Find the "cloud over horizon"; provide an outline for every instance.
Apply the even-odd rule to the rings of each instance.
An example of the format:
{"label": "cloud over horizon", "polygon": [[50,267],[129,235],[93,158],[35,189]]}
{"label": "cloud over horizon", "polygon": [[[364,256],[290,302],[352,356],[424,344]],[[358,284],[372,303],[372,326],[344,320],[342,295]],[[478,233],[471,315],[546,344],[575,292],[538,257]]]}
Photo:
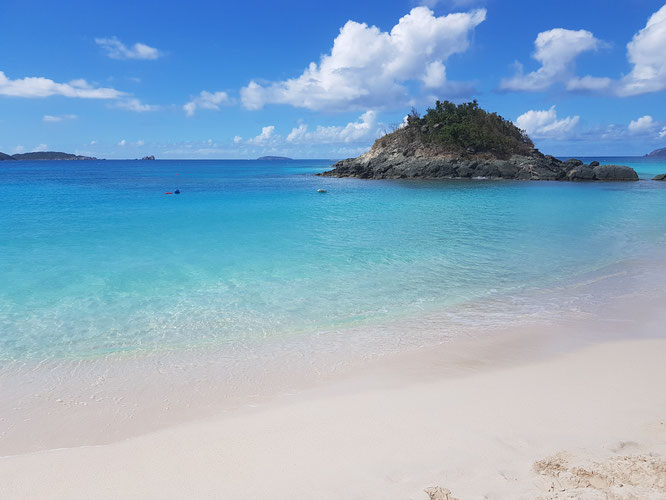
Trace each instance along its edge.
{"label": "cloud over horizon", "polygon": [[578,124],[580,120],[579,116],[568,117],[558,120],[555,106],[551,106],[549,110],[530,110],[518,117],[515,122],[516,126],[526,131],[531,138],[535,138],[564,139],[569,137]]}
{"label": "cloud over horizon", "polygon": [[67,83],[58,83],[50,79],[42,77],[27,77],[20,79],[9,79],[4,72],[0,71],[0,95],[13,97],[34,98],[42,98],[57,95],[72,98],[95,99],[116,99],[125,96],[126,93],[110,88],[92,86],[85,79],[79,79],[73,80]]}
{"label": "cloud over horizon", "polygon": [[405,84],[410,81],[420,81],[428,88],[446,91],[446,71],[444,63],[450,55],[466,51],[469,46],[470,35],[474,28],[486,19],[486,9],[437,17],[428,7],[416,7],[400,19],[390,32],[383,32],[379,28],[350,20],[341,28],[330,52],[322,56],[319,63],[311,62],[301,75],[295,78],[262,84],[254,80],[240,90],[242,106],[251,110],[261,109],[265,104],[283,104],[315,110],[347,110],[383,107],[387,102],[403,105],[409,100],[409,92]]}

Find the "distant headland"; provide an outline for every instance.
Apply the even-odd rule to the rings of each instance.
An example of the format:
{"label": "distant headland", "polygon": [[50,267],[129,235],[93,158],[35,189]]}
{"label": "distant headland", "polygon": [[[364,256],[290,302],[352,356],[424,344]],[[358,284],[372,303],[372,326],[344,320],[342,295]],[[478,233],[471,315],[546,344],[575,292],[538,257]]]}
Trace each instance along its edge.
{"label": "distant headland", "polygon": [[290,160],[292,160],[292,158],[280,156],[264,156],[257,158],[257,160],[268,161]]}
{"label": "distant headland", "polygon": [[46,151],[42,152],[33,152],[10,155],[0,152],[0,161],[28,161],[51,160],[97,160],[97,158],[60,152],[59,152]]}
{"label": "distant headland", "polygon": [[414,109],[406,118],[404,125],[377,140],[369,151],[358,157],[339,161],[332,170],[319,174],[332,177],[353,177],[369,179],[392,179],[411,178],[436,179],[481,178],[532,180],[591,181],[638,181],[638,174],[631,167],[618,165],[601,165],[596,160],[588,164],[576,159],[562,161],[552,156],[542,154],[534,145],[527,133],[496,113],[490,113],[480,108],[475,100],[468,103],[457,105],[448,101],[438,102],[422,118]]}
{"label": "distant headland", "polygon": [[666,157],[666,148],[662,148],[653,151],[648,154],[645,155],[645,157]]}

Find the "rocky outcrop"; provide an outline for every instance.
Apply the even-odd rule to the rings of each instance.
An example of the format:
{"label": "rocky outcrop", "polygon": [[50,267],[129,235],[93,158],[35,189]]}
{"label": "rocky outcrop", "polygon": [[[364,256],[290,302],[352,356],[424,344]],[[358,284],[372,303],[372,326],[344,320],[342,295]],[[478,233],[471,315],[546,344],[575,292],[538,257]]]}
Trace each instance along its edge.
{"label": "rocky outcrop", "polygon": [[155,160],[155,156],[151,155],[147,156],[145,156],[140,159],[142,160]]}
{"label": "rocky outcrop", "polygon": [[573,159],[562,161],[552,156],[544,155],[534,148],[529,154],[516,154],[503,157],[489,153],[478,153],[471,151],[460,153],[448,152],[430,145],[415,141],[406,144],[394,137],[387,136],[376,141],[371,150],[361,156],[340,161],[333,165],[333,169],[319,175],[334,177],[351,177],[367,179],[407,179],[412,178],[435,179],[476,178],[534,180],[581,181],[635,181],[639,178],[631,167],[616,165],[601,165],[597,162],[586,164],[579,160]]}
{"label": "rocky outcrop", "polygon": [[666,181],[666,173],[662,174],[660,174],[655,176],[653,179],[653,180],[660,181]]}

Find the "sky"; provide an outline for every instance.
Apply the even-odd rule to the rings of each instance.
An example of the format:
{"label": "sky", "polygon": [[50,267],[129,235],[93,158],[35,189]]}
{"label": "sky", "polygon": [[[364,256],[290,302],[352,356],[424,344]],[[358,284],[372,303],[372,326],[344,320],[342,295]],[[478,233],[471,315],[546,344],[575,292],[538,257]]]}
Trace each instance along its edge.
{"label": "sky", "polygon": [[95,2],[86,1],[4,0],[0,1],[0,151],[10,154],[44,150],[62,151],[108,158],[133,158],[151,154],[159,158],[254,158],[265,155],[333,159],[356,156],[368,149],[377,138],[398,126],[412,107],[423,113],[437,100],[468,101],[476,98],[483,109],[495,111],[527,131],[543,153],[565,156],[641,155],[666,145],[666,5],[663,0],[435,0],[310,2],[291,0],[276,2],[133,1]]}

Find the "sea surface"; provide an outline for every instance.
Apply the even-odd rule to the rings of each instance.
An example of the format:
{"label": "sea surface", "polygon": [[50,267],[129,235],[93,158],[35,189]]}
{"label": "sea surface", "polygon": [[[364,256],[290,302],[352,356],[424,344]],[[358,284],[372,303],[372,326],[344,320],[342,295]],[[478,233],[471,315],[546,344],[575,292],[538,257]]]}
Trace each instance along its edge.
{"label": "sea surface", "polygon": [[440,181],[374,181],[316,177],[333,163],[329,160],[263,161],[56,161],[0,163],[0,361],[34,361],[93,358],[105,355],[226,346],[250,349],[268,339],[310,342],[327,337],[322,332],[353,335],[364,326],[434,311],[453,311],[489,297],[522,295],[554,286],[637,255],[647,255],[666,243],[666,183],[646,180],[666,170],[666,160],[631,158],[589,158],[633,166],[644,180],[633,183],[578,183],[472,180]]}

